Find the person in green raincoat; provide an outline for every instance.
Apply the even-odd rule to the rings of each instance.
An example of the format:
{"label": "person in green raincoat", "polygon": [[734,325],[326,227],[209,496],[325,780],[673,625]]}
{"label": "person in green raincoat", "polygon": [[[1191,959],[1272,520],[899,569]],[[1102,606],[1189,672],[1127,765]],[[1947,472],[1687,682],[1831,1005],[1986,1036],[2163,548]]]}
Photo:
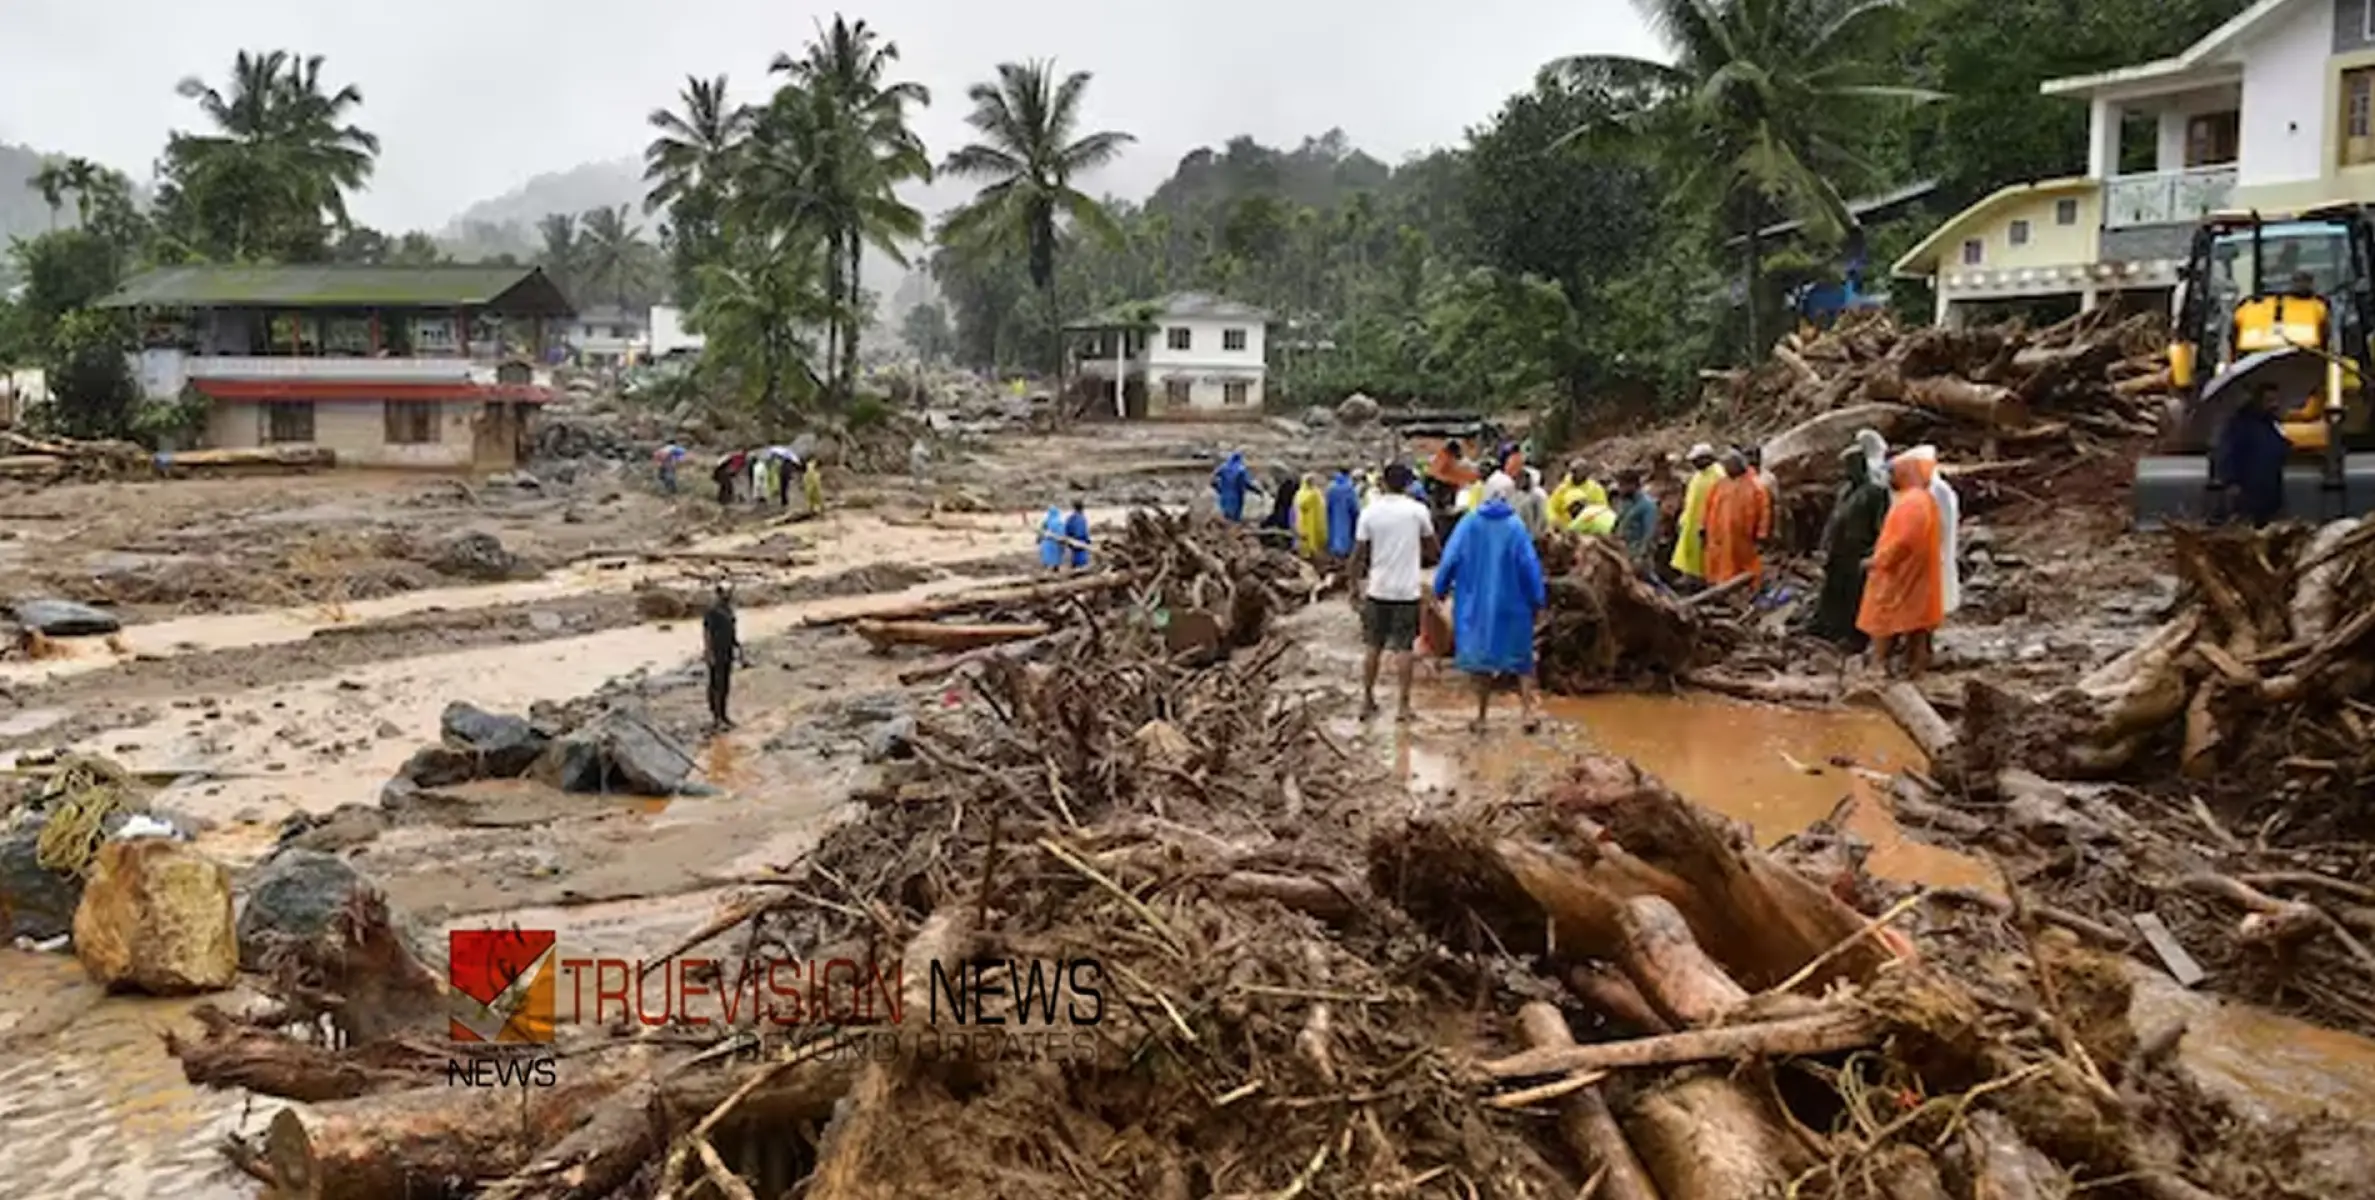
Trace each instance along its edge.
{"label": "person in green raincoat", "polygon": [[1865,584],[1864,561],[1871,556],[1891,502],[1889,490],[1873,480],[1863,448],[1852,445],[1841,453],[1842,482],[1822,536],[1821,549],[1825,570],[1816,608],[1808,624],[1809,633],[1858,652],[1868,640],[1855,626]]}

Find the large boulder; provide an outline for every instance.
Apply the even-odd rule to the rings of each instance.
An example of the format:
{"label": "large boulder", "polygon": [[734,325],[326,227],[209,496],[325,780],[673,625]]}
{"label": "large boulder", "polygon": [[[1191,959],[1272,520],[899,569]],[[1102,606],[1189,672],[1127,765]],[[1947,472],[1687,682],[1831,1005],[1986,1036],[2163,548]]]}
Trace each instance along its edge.
{"label": "large boulder", "polygon": [[640,715],[614,708],[551,743],[529,773],[544,784],[571,792],[671,796],[681,792],[695,762],[692,753],[671,737],[655,729]]}
{"label": "large boulder", "polygon": [[526,719],[515,715],[490,713],[464,702],[454,701],[443,710],[440,721],[441,740],[446,747],[470,755],[476,761],[476,778],[515,777],[524,773],[544,751],[549,739]]}
{"label": "large boulder", "polygon": [[183,842],[164,837],[109,841],[100,850],[72,922],[75,954],[94,980],[110,988],[169,995],[221,990],[234,982],[240,965],[229,871]]}
{"label": "large boulder", "polygon": [[50,636],[87,636],[113,634],[121,628],[119,619],[107,611],[77,602],[51,598],[20,600],[13,605],[12,616],[20,626]]}
{"label": "large boulder", "polygon": [[1381,410],[1377,402],[1364,394],[1356,392],[1345,399],[1336,407],[1334,415],[1338,423],[1348,426],[1357,427],[1371,424],[1379,418]]}
{"label": "large boulder", "polygon": [[236,923],[239,962],[247,970],[261,970],[265,952],[280,939],[310,944],[330,935],[335,916],[375,888],[342,857],[307,849],[285,848],[264,863],[254,875]]}
{"label": "large boulder", "polygon": [[465,532],[439,542],[432,552],[428,565],[441,574],[482,581],[499,581],[511,578],[520,567],[517,558],[493,535],[482,532]]}
{"label": "large boulder", "polygon": [[10,823],[0,824],[0,946],[20,936],[42,942],[70,931],[82,888],[75,877],[44,869],[37,860],[42,819],[37,813],[26,813]]}

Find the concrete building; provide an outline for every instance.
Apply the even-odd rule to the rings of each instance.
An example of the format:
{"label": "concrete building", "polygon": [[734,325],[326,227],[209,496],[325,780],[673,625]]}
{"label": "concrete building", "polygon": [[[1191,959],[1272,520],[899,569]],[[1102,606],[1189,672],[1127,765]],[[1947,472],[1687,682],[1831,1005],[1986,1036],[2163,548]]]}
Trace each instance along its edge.
{"label": "concrete building", "polygon": [[678,307],[661,305],[652,307],[650,313],[647,355],[655,359],[679,353],[697,353],[705,349],[705,337],[686,328],[686,313]]}
{"label": "concrete building", "polygon": [[1116,414],[1131,416],[1181,415],[1218,416],[1259,414],[1265,399],[1267,312],[1205,293],[1174,293],[1155,301],[1130,304],[1067,325],[1078,381],[1101,392]]}
{"label": "concrete building", "polygon": [[519,267],[201,266],[165,268],[141,274],[98,305],[135,312],[143,340],[133,365],[148,399],[169,402],[193,389],[211,403],[204,442],[222,448],[309,444],[333,450],[340,465],[506,470],[523,455],[531,412],[553,397],[532,366],[565,335],[572,305],[540,269]]}
{"label": "concrete building", "polygon": [[[1940,320],[1989,301],[2069,296],[2088,306],[2116,292],[2149,304],[2171,298],[2197,222],[2208,213],[2236,208],[2276,212],[2338,202],[2375,203],[2375,0],[2260,0],[2175,56],[2086,76],[2047,80],[2040,90],[2090,105],[2085,175],[2006,188],[1959,214],[1898,263],[1899,273],[1936,280]],[[2068,207],[2056,207],[2052,224],[2040,223],[2040,200],[2079,208],[2077,236],[2061,236]],[[2150,143],[2129,146],[2130,124],[2150,127]],[[2122,169],[2148,160],[2149,169]]]}
{"label": "concrete building", "polygon": [[579,312],[570,327],[566,340],[577,365],[595,369],[615,369],[629,365],[650,354],[650,322],[645,313],[613,305],[592,306]]}

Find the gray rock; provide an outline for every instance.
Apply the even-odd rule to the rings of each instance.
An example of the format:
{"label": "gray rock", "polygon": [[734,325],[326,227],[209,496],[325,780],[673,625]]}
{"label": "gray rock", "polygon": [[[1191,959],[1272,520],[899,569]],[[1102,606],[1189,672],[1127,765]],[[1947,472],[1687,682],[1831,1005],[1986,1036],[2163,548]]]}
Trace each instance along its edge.
{"label": "gray rock", "polygon": [[532,629],[544,633],[558,632],[564,628],[565,622],[563,617],[558,613],[547,610],[531,610],[528,614],[529,623]]}
{"label": "gray rock", "polygon": [[475,754],[442,745],[433,745],[419,749],[398,769],[396,781],[409,786],[428,787],[450,786],[477,778],[481,759]]}
{"label": "gray rock", "polygon": [[282,822],[278,845],[283,849],[300,849],[329,853],[340,852],[372,842],[393,824],[389,814],[378,807],[360,804],[344,804],[326,814],[294,814]]}
{"label": "gray rock", "polygon": [[586,793],[622,793],[651,796],[677,795],[696,761],[690,751],[634,713],[613,709],[550,743],[529,773],[540,781],[566,791]]}
{"label": "gray rock", "polygon": [[1380,414],[1380,408],[1376,401],[1362,394],[1355,393],[1340,403],[1335,410],[1335,417],[1338,422],[1348,426],[1360,426],[1369,424],[1377,420]]}
{"label": "gray rock", "polygon": [[901,715],[876,727],[868,736],[862,760],[868,763],[878,763],[911,757],[914,753],[913,740],[916,730],[915,718],[908,715]]}
{"label": "gray rock", "polygon": [[447,748],[468,754],[476,761],[472,778],[515,777],[524,773],[544,751],[549,740],[522,717],[487,712],[465,702],[454,701],[443,710],[440,720],[441,743]]}
{"label": "gray rock", "polygon": [[[263,953],[279,939],[309,943],[330,935],[336,915],[357,897],[381,889],[342,857],[312,849],[285,847],[273,855],[253,874],[238,913],[236,931],[242,969],[261,970]],[[396,931],[419,952],[421,945],[418,932],[406,913],[391,908],[390,915]]]}
{"label": "gray rock", "polygon": [[12,614],[17,623],[26,628],[51,636],[89,636],[116,633],[121,627],[120,619],[104,610],[77,602],[52,598],[22,600],[13,605]]}
{"label": "gray rock", "polygon": [[38,842],[42,822],[38,814],[26,814],[0,829],[0,944],[21,936],[41,941],[68,934],[82,890],[80,880],[41,868],[38,859]]}
{"label": "gray rock", "polygon": [[518,569],[518,560],[495,536],[482,532],[469,532],[455,535],[438,544],[430,557],[428,566],[442,574],[483,581],[500,581],[511,577]]}

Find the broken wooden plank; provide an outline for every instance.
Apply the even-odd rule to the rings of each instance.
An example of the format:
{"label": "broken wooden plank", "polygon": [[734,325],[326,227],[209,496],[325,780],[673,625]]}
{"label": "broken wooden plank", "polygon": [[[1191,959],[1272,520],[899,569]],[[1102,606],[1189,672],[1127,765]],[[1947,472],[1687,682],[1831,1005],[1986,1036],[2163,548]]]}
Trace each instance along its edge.
{"label": "broken wooden plank", "polygon": [[2187,988],[2195,987],[2206,978],[2206,973],[2178,941],[2173,933],[2156,914],[2146,912],[2130,914],[2130,919],[2178,983]]}

